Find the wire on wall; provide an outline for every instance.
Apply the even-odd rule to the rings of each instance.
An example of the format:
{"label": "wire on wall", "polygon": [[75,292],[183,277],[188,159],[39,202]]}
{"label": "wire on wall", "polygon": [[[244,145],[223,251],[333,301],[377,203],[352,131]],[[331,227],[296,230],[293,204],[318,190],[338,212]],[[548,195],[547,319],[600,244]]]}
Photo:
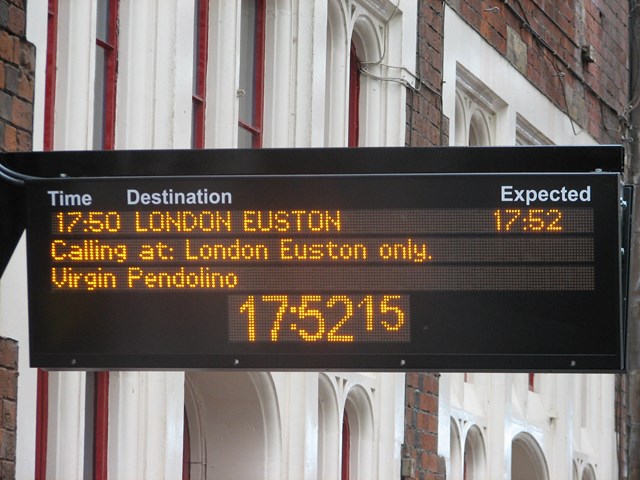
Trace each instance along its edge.
{"label": "wire on wall", "polygon": [[[569,117],[574,135],[578,135],[583,130],[578,130],[572,117],[569,111],[569,105],[567,93],[565,74],[560,70],[563,68],[575,78],[600,104],[600,115],[603,128],[607,131],[612,131],[621,132],[626,122],[625,115],[627,108],[620,112],[606,100],[587,82],[585,78],[570,65],[544,38],[533,26],[529,20],[526,11],[519,0],[514,0],[518,7],[518,9],[507,0],[501,0],[504,6],[532,36],[539,48],[544,58],[549,62],[560,82],[563,97],[565,104],[566,112]],[[619,128],[612,128],[607,125],[603,105],[615,114],[619,121]],[[544,15],[551,20],[554,25],[563,31],[557,23],[543,10]],[[565,34],[565,35],[576,48],[580,48],[575,41]],[[451,7],[449,0],[444,0],[444,3]],[[497,6],[497,10],[492,8],[486,11],[500,11]],[[536,6],[542,10],[536,2],[533,2]]]}
{"label": "wire on wall", "polygon": [[[399,11],[400,0],[396,1],[392,12],[384,22],[388,25],[384,30],[385,33],[383,41],[382,51],[378,59],[374,61],[365,62],[361,62],[359,72],[363,75],[378,81],[397,83],[414,92],[419,92],[423,86],[426,88],[431,89],[432,93],[439,94],[426,83],[421,77],[419,73],[415,74],[407,68],[403,66],[395,66],[384,63],[388,46],[389,24]],[[385,76],[374,73],[367,67],[378,66],[393,70],[399,70],[407,74],[413,78],[417,84],[417,87],[411,82],[401,76]]]}
{"label": "wire on wall", "polygon": [[0,163],[0,179],[12,184],[16,186],[24,186],[25,182],[41,179],[38,177],[36,177],[17,172],[4,165]]}
{"label": "wire on wall", "polygon": [[[560,81],[567,111],[575,136],[579,133],[576,129],[572,118],[569,112],[568,101],[564,76],[558,67],[556,62],[558,62],[586,89],[595,97],[600,104],[601,122],[605,130],[620,132],[620,128],[611,128],[607,126],[603,110],[601,105],[605,105],[618,117],[621,125],[623,122],[621,117],[622,113],[617,111],[615,107],[608,102],[577,72],[570,65],[542,36],[532,25],[527,17],[526,11],[519,0],[515,0],[519,8],[522,12],[522,16],[507,0],[502,0],[505,6],[531,35],[543,54],[554,70]],[[553,59],[549,58],[549,54],[553,55]],[[575,45],[575,42],[571,42]]]}

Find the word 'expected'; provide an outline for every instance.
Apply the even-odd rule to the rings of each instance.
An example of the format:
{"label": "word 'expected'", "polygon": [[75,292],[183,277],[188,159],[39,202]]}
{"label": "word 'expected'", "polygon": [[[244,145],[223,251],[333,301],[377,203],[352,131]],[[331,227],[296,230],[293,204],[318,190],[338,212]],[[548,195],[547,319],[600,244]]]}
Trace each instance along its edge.
{"label": "word 'expected'", "polygon": [[501,202],[521,202],[527,205],[537,202],[571,202],[569,203],[582,202],[587,203],[591,201],[591,187],[589,186],[581,190],[569,189],[564,186],[558,189],[518,189],[508,185],[503,185],[501,188]]}

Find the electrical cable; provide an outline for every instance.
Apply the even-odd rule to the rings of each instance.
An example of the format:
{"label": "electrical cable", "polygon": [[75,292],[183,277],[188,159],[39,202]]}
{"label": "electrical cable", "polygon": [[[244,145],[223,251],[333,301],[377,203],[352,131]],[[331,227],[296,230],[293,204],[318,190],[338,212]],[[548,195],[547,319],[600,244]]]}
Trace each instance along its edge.
{"label": "electrical cable", "polygon": [[38,177],[32,176],[15,171],[0,163],[0,178],[15,185],[23,186],[26,182],[31,181],[39,180],[44,177]]}
{"label": "electrical cable", "polygon": [[[388,40],[389,29],[385,28],[385,36],[382,53],[377,61],[365,62],[360,62],[360,67],[359,72],[366,76],[379,81],[398,83],[408,89],[415,93],[419,93],[423,86],[436,95],[440,95],[440,92],[426,82],[421,76],[419,70],[419,62],[417,66],[418,70],[416,74],[406,67],[390,65],[382,62],[386,55]],[[400,70],[413,78],[417,84],[417,88],[409,81],[401,77],[391,77],[374,74],[365,67],[369,66],[378,66],[390,69]],[[386,22],[390,22],[398,12],[400,0],[398,0],[395,5],[393,11]],[[419,55],[419,42],[418,44],[418,57]]]}
{"label": "electrical cable", "polygon": [[[567,29],[563,28],[547,11],[547,10],[539,5],[537,0],[532,0],[531,3],[537,7],[538,11],[540,11],[549,22],[556,27],[559,33],[565,38],[577,49],[581,49],[581,45],[580,45],[567,33]],[[535,16],[535,13],[532,14]]]}
{"label": "electrical cable", "polygon": [[[385,28],[385,36],[382,53],[377,61],[365,62],[360,62],[361,67],[359,71],[366,76],[379,81],[391,82],[400,84],[418,94],[423,86],[427,87],[433,94],[440,95],[434,88],[427,84],[419,74],[414,73],[406,67],[402,66],[396,66],[383,63],[388,45],[389,28]],[[400,70],[411,76],[419,86],[416,87],[409,81],[401,77],[391,77],[378,75],[373,73],[365,68],[369,66],[378,66],[390,69]],[[386,21],[388,24],[394,18],[398,11],[400,0],[398,0],[394,6],[393,11]]]}
{"label": "electrical cable", "polygon": [[[388,82],[397,83],[417,93],[420,91],[421,87],[424,83],[423,80],[412,74],[418,82],[418,87],[414,87],[409,81],[400,77],[385,77],[374,74],[370,72],[364,68],[360,68],[359,71],[363,75],[379,81],[383,81]],[[394,67],[397,68],[402,68],[400,67]]]}
{"label": "electrical cable", "polygon": [[[389,29],[388,26],[384,30],[385,34],[384,37],[383,48],[380,57],[377,61],[373,62],[361,62],[361,65],[377,65],[381,64],[384,59],[386,55],[387,46],[388,42]],[[389,17],[389,18],[384,22],[388,24],[398,11],[399,7],[400,0],[397,0],[393,11]]]}
{"label": "electrical cable", "polygon": [[[630,39],[631,48],[630,49],[630,55],[632,58],[632,65],[633,63],[633,57],[640,57],[640,35],[636,35],[636,30],[638,30],[639,23],[632,20],[632,16],[640,16],[640,11],[638,11],[640,4],[634,1],[629,13]],[[636,92],[633,97],[629,101],[629,103],[624,113],[627,114],[636,109],[640,103],[640,92],[637,87],[637,82],[640,77],[636,78],[632,78],[633,82],[630,86],[630,92]]]}
{"label": "electrical cable", "polygon": [[0,171],[0,179],[1,179],[15,186],[24,186],[25,182],[23,181],[6,174],[1,168]]}
{"label": "electrical cable", "polygon": [[[555,57],[563,61],[555,51],[534,29],[530,22],[526,11],[519,0],[514,0],[523,14],[521,15],[516,12],[514,8],[505,0],[504,3],[508,8],[531,34],[542,55],[549,63],[555,72],[555,75],[559,80],[566,109],[573,133],[576,137],[583,129],[577,131],[574,120],[569,112],[569,104],[566,91],[566,86],[564,80],[564,73],[557,67]],[[566,62],[563,63],[566,69],[575,75]],[[549,58],[546,52],[550,52],[555,58]]]}
{"label": "electrical cable", "polygon": [[[565,84],[562,78],[563,74],[562,75],[554,61],[548,57],[546,52],[550,53],[556,59],[561,62],[564,68],[575,77],[580,84],[585,88],[602,104],[606,105],[606,107],[617,114],[619,119],[622,114],[617,111],[615,107],[611,105],[579,74],[574,70],[568,62],[564,60],[558,52],[539,34],[528,20],[526,11],[519,0],[515,1],[522,12],[522,16],[507,0],[503,0],[503,3],[509,10],[531,34],[536,43],[539,47],[543,55],[548,61],[559,76],[563,94],[568,114],[568,105]],[[613,130],[606,125],[604,116],[601,109],[601,118],[604,128],[609,131]],[[573,132],[577,135],[573,120],[569,114]]]}

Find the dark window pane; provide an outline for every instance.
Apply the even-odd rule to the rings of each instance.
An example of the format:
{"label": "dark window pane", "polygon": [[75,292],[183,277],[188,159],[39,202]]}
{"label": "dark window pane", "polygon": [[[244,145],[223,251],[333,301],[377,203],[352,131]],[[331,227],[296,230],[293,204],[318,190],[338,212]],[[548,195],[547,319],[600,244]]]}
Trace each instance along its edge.
{"label": "dark window pane", "polygon": [[95,81],[94,96],[93,131],[93,149],[102,149],[104,144],[104,113],[105,91],[105,50],[97,45],[96,50]]}
{"label": "dark window pane", "polygon": [[241,17],[240,54],[240,70],[239,87],[242,92],[239,101],[239,120],[250,125],[254,125],[255,85],[255,55],[256,21],[256,4],[255,0],[242,0]]}
{"label": "dark window pane", "polygon": [[96,38],[105,42],[109,43],[108,33],[109,31],[109,11],[111,0],[97,0],[97,24],[96,26],[97,30],[96,34]]}
{"label": "dark window pane", "polygon": [[242,127],[239,127],[238,132],[238,148],[253,148],[253,133],[249,131]]}

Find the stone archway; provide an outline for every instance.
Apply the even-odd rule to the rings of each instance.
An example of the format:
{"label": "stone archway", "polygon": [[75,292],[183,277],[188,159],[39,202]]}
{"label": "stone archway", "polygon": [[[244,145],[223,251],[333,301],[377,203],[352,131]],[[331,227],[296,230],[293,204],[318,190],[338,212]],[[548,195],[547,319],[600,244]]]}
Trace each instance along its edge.
{"label": "stone archway", "polygon": [[279,478],[280,452],[280,427],[276,395],[270,374],[264,373],[221,372],[190,372],[186,374],[185,391],[185,410],[189,426],[190,440],[191,480],[240,478],[248,480],[267,480]]}
{"label": "stone archway", "polygon": [[544,454],[538,443],[530,434],[524,433],[520,433],[513,438],[511,448],[511,480],[549,480],[547,464]]}

